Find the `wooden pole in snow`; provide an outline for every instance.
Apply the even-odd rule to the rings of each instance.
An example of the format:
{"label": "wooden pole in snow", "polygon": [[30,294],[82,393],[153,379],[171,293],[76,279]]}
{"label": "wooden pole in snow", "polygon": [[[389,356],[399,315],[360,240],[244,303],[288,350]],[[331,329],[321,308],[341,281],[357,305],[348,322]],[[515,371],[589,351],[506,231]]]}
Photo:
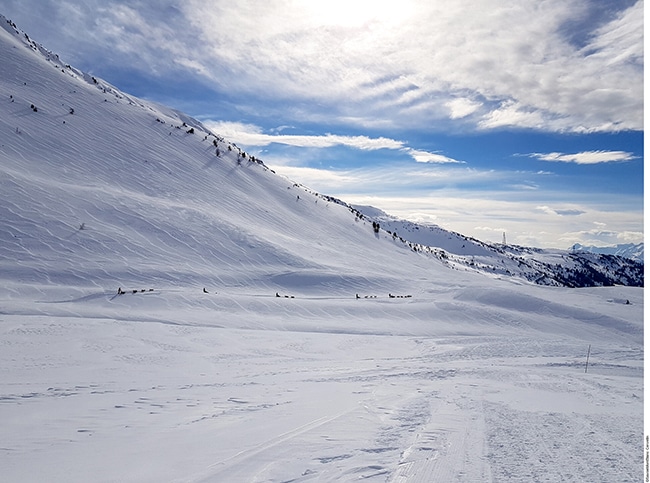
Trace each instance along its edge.
{"label": "wooden pole in snow", "polygon": [[585,368],[585,373],[587,373],[588,366],[590,353],[591,344],[589,344],[587,356]]}

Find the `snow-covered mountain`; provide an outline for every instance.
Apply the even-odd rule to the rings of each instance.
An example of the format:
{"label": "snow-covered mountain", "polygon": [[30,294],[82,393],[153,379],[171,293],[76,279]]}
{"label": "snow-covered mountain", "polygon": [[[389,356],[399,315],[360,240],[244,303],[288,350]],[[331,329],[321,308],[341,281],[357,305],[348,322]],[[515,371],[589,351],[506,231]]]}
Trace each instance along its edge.
{"label": "snow-covered mountain", "polygon": [[[310,193],[278,175],[228,141],[205,129],[199,122],[173,110],[132,98],[105,82],[71,68],[4,22],[1,65],[7,66],[0,75],[0,95],[3,105],[0,124],[3,134],[0,155],[2,162],[2,276],[9,279],[43,283],[103,285],[184,284],[191,280],[198,285],[264,286],[273,291],[299,283],[306,291],[312,286],[331,285],[349,291],[359,290],[359,279],[395,289],[402,274],[385,275],[382,259],[391,256],[413,259],[408,250],[383,237],[375,237],[368,223],[358,223],[347,208]],[[353,265],[340,251],[356,252]]]}
{"label": "snow-covered mountain", "polygon": [[418,226],[313,191],[276,174],[263,163],[183,113],[132,97],[106,82],[73,68],[0,16],[0,471],[3,481],[97,482],[404,481],[578,481],[635,481],[642,467],[643,379],[643,289],[639,286],[638,263],[619,257],[490,245],[433,227]]}
{"label": "snow-covered mountain", "polygon": [[614,255],[642,262],[644,261],[644,243],[634,244],[618,244],[618,245],[602,247],[598,246],[586,246],[576,243],[570,249],[571,252],[583,252],[603,254],[610,255]]}

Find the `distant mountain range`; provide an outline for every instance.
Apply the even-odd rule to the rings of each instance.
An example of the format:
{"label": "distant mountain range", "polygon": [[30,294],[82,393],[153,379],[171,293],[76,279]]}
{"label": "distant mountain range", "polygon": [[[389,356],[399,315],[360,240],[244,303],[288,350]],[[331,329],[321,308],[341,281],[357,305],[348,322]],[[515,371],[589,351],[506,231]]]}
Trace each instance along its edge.
{"label": "distant mountain range", "polygon": [[600,247],[594,246],[586,246],[576,243],[569,250],[572,252],[583,252],[613,255],[619,256],[642,262],[644,261],[644,243],[634,244],[620,244],[613,246]]}

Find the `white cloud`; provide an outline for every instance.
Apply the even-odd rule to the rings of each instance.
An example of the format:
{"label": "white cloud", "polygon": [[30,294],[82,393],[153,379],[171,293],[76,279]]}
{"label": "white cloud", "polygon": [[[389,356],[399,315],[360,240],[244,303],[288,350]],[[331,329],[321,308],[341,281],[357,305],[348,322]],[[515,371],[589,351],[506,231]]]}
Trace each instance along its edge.
{"label": "white cloud", "polygon": [[565,216],[578,216],[584,214],[585,212],[584,210],[577,208],[552,208],[548,206],[545,205],[541,206],[537,206],[536,210],[550,215]]}
{"label": "white cloud", "polygon": [[535,191],[539,189],[538,185],[527,182],[522,182],[524,183],[510,184],[509,186],[511,189],[527,191]]}
{"label": "white cloud", "polygon": [[[299,180],[300,184],[308,187],[317,186],[337,186],[352,185],[356,183],[359,179],[353,172],[345,171],[340,172],[315,168],[283,165],[278,166],[271,163],[277,173],[290,179],[295,182]],[[329,192],[325,192],[322,194],[329,194]]]}
{"label": "white cloud", "polygon": [[[513,0],[455,1],[405,0],[401,2],[279,0],[226,2],[214,0],[142,0],[138,2],[87,0],[81,7],[78,2],[43,0],[37,7],[57,21],[36,21],[46,41],[53,38],[85,66],[101,63],[104,68],[131,66],[156,75],[178,75],[180,69],[197,76],[224,95],[237,95],[243,109],[251,111],[268,101],[291,122],[327,117],[361,126],[408,127],[427,125],[446,130],[451,122],[486,129],[516,126],[548,131],[595,132],[643,128],[643,2],[613,2],[607,9],[583,0],[550,0],[538,3]],[[565,26],[583,22],[586,17],[594,23],[580,26],[584,31],[580,42],[575,42],[574,30]],[[29,16],[30,1],[8,1],[11,8]],[[593,11],[601,13],[593,20]]]}
{"label": "white cloud", "polygon": [[585,212],[579,209],[573,209],[570,208],[566,209],[557,209],[555,210],[558,215],[563,216],[578,216],[584,214]]}
{"label": "white cloud", "polygon": [[[266,146],[273,143],[282,144],[298,147],[313,148],[327,148],[335,146],[345,146],[367,151],[383,149],[399,150],[406,153],[418,162],[443,164],[454,163],[465,163],[440,154],[406,147],[404,142],[384,137],[373,138],[366,136],[352,136],[328,134],[322,135],[298,135],[268,134],[264,133],[261,127],[251,124],[221,121],[203,121],[206,126],[217,133],[244,146]],[[273,132],[278,132],[282,129],[273,129]]]}
{"label": "white cloud", "polygon": [[452,119],[456,119],[463,118],[477,111],[483,105],[474,101],[461,97],[450,100],[445,104],[448,108],[450,112],[449,117]]}
{"label": "white cloud", "polygon": [[465,163],[462,161],[456,160],[452,158],[439,154],[410,148],[405,148],[404,151],[406,152],[413,158],[418,162],[425,163],[437,163],[441,164],[454,163]]}
{"label": "white cloud", "polygon": [[299,135],[265,134],[260,127],[254,125],[234,122],[207,121],[203,123],[212,130],[243,145],[250,146],[265,146],[275,143],[300,147],[323,148],[331,147],[340,145],[365,150],[392,149],[401,149],[405,146],[403,142],[383,137],[373,138],[366,136],[352,136],[328,134],[322,135]]}
{"label": "white cloud", "polygon": [[623,231],[617,233],[617,237],[618,243],[624,244],[625,243],[640,243],[644,242],[644,233],[635,231]]}
{"label": "white cloud", "polygon": [[510,127],[540,129],[544,128],[546,121],[543,111],[536,109],[527,109],[520,103],[508,99],[497,108],[487,113],[483,117],[478,123],[478,127],[482,129],[491,129],[503,127]]}
{"label": "white cloud", "polygon": [[[358,196],[370,196],[396,198],[421,199],[422,193],[437,193],[452,186],[466,187],[467,193],[474,191],[476,186],[486,186],[492,183],[502,184],[517,173],[461,168],[453,164],[433,165],[429,164],[373,165],[357,168],[337,169],[296,166],[296,160],[268,158],[262,155],[263,162],[278,173],[289,177],[321,193],[334,195],[350,202]],[[429,213],[436,213],[434,208]],[[414,206],[411,211],[417,211]],[[521,199],[520,193],[516,196]]]}
{"label": "white cloud", "polygon": [[582,164],[594,164],[614,162],[623,162],[630,161],[638,158],[632,153],[621,151],[586,151],[578,153],[568,154],[556,152],[546,153],[534,153],[527,155],[544,161],[555,162],[560,162]]}

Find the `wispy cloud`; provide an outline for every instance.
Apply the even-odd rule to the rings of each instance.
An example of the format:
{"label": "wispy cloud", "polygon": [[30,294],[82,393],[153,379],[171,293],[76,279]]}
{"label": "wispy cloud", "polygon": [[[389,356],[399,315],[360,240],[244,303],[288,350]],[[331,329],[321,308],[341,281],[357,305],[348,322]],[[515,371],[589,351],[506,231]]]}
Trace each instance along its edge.
{"label": "wispy cloud", "polygon": [[472,114],[481,108],[482,104],[466,98],[462,97],[450,99],[445,105],[449,110],[449,119],[460,119],[468,116]]}
{"label": "wispy cloud", "polygon": [[[357,173],[349,171],[337,171],[306,167],[299,167],[283,165],[278,170],[279,174],[288,178],[294,182],[298,180],[305,186],[311,187],[315,185],[322,186],[340,186],[353,185],[358,182],[360,178]],[[332,192],[328,191],[323,194],[329,194]]]}
{"label": "wispy cloud", "polygon": [[404,1],[404,13],[393,12],[393,16],[372,15],[372,9],[350,12],[350,2],[334,2],[323,11],[311,2],[294,2],[291,9],[282,0],[272,0],[254,17],[265,22],[252,21],[250,1],[231,3],[214,10],[197,8],[198,0],[189,1],[185,10],[190,21],[201,31],[208,44],[229,46],[226,52],[214,49],[212,54],[235,70],[239,81],[233,88],[259,88],[281,98],[313,99],[339,118],[355,116],[359,119],[390,119],[396,126],[450,119],[473,123],[483,130],[511,126],[564,131],[607,131],[642,127],[642,1],[622,10],[613,18],[604,18],[598,29],[591,31],[587,45],[574,45],[559,26],[584,16],[589,3],[573,1],[536,3],[459,1],[452,3]]}
{"label": "wispy cloud", "polygon": [[453,186],[471,191],[473,187],[504,183],[519,175],[518,173],[473,169],[452,164],[439,165],[421,164],[405,164],[371,165],[360,168],[347,168],[335,169],[296,165],[294,157],[288,162],[284,159],[264,158],[265,163],[271,167],[279,174],[284,175],[321,193],[333,195],[349,201],[348,197],[355,198],[361,196],[394,197],[404,196],[416,198],[424,193],[438,192]]}
{"label": "wispy cloud", "polygon": [[352,136],[328,134],[322,135],[299,135],[265,134],[259,126],[249,124],[230,122],[209,121],[204,124],[211,129],[244,145],[253,146],[264,146],[274,143],[303,147],[325,148],[340,145],[351,147],[363,150],[392,149],[400,149],[404,147],[403,142],[383,137],[373,138],[366,136]]}
{"label": "wispy cloud", "polygon": [[566,208],[562,209],[552,208],[548,206],[539,206],[535,209],[544,213],[553,215],[564,216],[578,216],[584,214],[585,212],[584,210],[572,208]]}
{"label": "wispy cloud", "polygon": [[[643,1],[623,0],[603,6],[590,0],[554,0],[539,2],[457,0],[453,2],[406,0],[400,2],[279,0],[222,2],[206,0],[121,2],[116,0],[89,0],[82,5],[54,0],[43,0],[38,7],[55,21],[42,22],[44,42],[49,28],[68,39],[66,47],[71,56],[101,57],[106,69],[128,65],[153,75],[186,72],[197,75],[215,91],[237,96],[242,108],[272,116],[282,111],[286,122],[323,117],[354,125],[406,128],[425,125],[444,130],[456,125],[483,130],[515,126],[547,131],[600,132],[643,129]],[[15,10],[31,9],[30,2],[9,2]]]}
{"label": "wispy cloud", "polygon": [[595,164],[617,162],[624,162],[633,160],[638,158],[633,153],[622,151],[604,151],[588,151],[569,154],[556,152],[546,153],[532,153],[527,156],[539,159],[544,161],[583,164]]}
{"label": "wispy cloud", "polygon": [[512,100],[506,100],[493,110],[486,114],[479,120],[477,125],[481,129],[490,129],[504,127],[512,127],[538,129],[544,129],[547,122],[544,111],[526,106],[519,102]]}
{"label": "wispy cloud", "polygon": [[418,162],[425,163],[436,163],[440,164],[455,163],[464,163],[464,162],[436,153],[429,152],[410,148],[405,148],[404,151],[406,152]]}
{"label": "wispy cloud", "polygon": [[244,146],[267,146],[274,143],[307,148],[327,148],[337,146],[344,146],[367,151],[385,149],[398,150],[407,154],[418,162],[443,164],[450,163],[463,163],[463,162],[438,153],[433,153],[408,147],[405,142],[384,137],[373,138],[363,135],[352,136],[331,134],[319,135],[306,135],[274,134],[281,131],[280,127],[272,130],[273,134],[264,133],[262,128],[252,124],[218,121],[205,121],[204,124],[212,130]]}

